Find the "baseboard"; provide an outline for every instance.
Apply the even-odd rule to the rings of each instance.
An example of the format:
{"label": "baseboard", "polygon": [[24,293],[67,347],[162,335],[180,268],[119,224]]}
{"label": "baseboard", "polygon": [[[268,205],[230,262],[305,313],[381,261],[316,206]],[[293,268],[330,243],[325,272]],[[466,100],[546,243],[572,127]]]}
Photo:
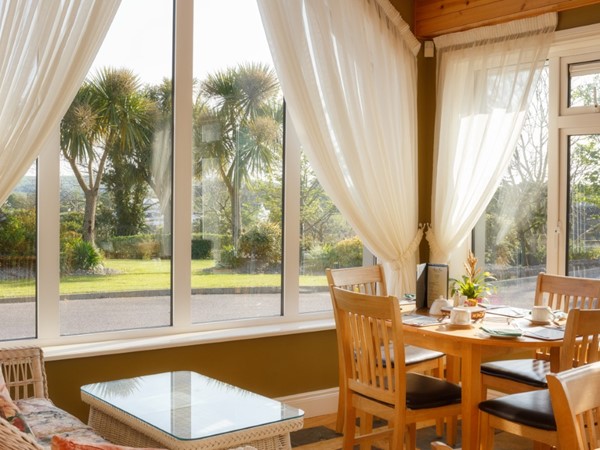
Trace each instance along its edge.
{"label": "baseboard", "polygon": [[304,417],[307,418],[337,413],[338,392],[338,388],[332,388],[323,390],[315,391],[287,396],[279,398],[277,400],[303,410],[305,414]]}

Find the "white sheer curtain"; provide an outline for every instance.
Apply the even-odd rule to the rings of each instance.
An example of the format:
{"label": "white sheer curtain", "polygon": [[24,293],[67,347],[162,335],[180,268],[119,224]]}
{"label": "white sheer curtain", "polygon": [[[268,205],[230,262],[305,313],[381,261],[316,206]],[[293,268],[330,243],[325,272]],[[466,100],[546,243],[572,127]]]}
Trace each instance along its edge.
{"label": "white sheer curtain", "polygon": [[120,4],[120,0],[0,0],[0,104],[0,206],[37,157],[41,148],[52,131],[56,131],[59,124],[88,71]]}
{"label": "white sheer curtain", "polygon": [[512,156],[524,119],[530,95],[546,59],[556,25],[556,15],[552,13],[534,18],[444,36],[434,39],[438,54],[436,129],[434,148],[432,215],[431,228],[426,232],[431,251],[430,262],[446,264],[454,250],[464,242],[489,203]]}
{"label": "white sheer curtain", "polygon": [[386,266],[391,293],[398,295],[415,291],[416,253],[421,236],[417,213],[416,63],[416,55],[420,46],[396,10],[385,0],[257,0],[276,68],[291,117],[303,148],[322,185],[365,244]]}

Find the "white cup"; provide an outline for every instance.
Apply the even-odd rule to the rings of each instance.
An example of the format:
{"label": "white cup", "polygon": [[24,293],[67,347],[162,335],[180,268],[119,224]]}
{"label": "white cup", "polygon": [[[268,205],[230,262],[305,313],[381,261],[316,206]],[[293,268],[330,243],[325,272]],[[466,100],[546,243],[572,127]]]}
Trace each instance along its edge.
{"label": "white cup", "polygon": [[470,324],[471,320],[471,313],[469,309],[462,307],[455,307],[451,310],[450,319],[450,323],[456,325],[466,325]]}
{"label": "white cup", "polygon": [[555,317],[550,307],[546,306],[533,306],[531,313],[531,319],[533,322],[548,323]]}

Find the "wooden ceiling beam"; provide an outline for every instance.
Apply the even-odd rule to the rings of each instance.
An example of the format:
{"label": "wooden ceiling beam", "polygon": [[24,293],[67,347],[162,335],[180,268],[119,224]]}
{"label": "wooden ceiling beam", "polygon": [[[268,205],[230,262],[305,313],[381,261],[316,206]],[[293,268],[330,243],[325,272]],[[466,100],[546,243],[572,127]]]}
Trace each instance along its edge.
{"label": "wooden ceiling beam", "polygon": [[415,35],[421,39],[428,39],[440,35],[486,25],[491,25],[504,22],[538,15],[548,12],[556,12],[580,7],[593,4],[600,3],[600,0],[415,0],[414,7],[415,18],[414,23]]}

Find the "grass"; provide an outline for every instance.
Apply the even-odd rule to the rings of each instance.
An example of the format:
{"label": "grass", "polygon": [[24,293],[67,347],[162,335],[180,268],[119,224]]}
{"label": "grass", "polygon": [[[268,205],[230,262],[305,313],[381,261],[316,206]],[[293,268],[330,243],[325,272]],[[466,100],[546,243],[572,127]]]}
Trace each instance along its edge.
{"label": "grass", "polygon": [[[104,263],[105,267],[115,272],[107,275],[74,275],[61,277],[60,295],[99,292],[114,292],[169,289],[171,277],[171,260],[112,260],[106,259]],[[239,274],[222,272],[218,273],[203,272],[204,269],[214,267],[214,260],[193,260],[191,269],[192,277],[191,283],[193,289],[202,288],[266,287],[281,286],[281,278],[280,274]],[[34,280],[27,280],[6,280],[0,281],[0,298],[29,297],[35,294],[35,285]],[[326,286],[325,274],[312,276],[300,276],[300,286]]]}

